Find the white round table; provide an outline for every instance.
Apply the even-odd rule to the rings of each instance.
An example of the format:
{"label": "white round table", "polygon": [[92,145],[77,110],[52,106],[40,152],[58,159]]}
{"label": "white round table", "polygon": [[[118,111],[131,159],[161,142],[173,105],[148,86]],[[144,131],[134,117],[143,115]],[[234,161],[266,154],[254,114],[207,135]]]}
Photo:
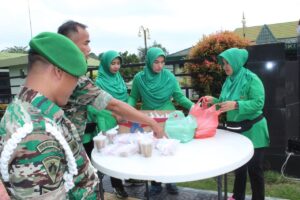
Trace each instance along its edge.
{"label": "white round table", "polygon": [[179,145],[174,156],[163,156],[154,150],[152,157],[146,158],[141,155],[135,155],[127,157],[110,156],[102,155],[93,149],[91,156],[93,164],[101,173],[121,179],[133,179],[153,181],[168,183],[185,182],[199,180],[221,175],[234,170],[238,168],[250,160],[253,155],[254,151],[252,143],[249,139],[240,134],[218,129],[216,134],[214,137],[202,139],[195,139],[190,142]]}
{"label": "white round table", "polygon": [[127,157],[109,156],[104,156],[94,150],[91,155],[93,164],[98,170],[107,175],[121,179],[128,179],[151,180],[164,183],[177,182],[184,182],[204,179],[217,176],[231,171],[241,166],[251,159],[253,152],[253,145],[249,139],[239,134],[217,129],[217,135],[211,138],[201,139],[195,139],[190,142],[179,145],[174,156],[163,156],[158,154],[158,152],[154,152],[151,158],[146,158],[139,154]]}

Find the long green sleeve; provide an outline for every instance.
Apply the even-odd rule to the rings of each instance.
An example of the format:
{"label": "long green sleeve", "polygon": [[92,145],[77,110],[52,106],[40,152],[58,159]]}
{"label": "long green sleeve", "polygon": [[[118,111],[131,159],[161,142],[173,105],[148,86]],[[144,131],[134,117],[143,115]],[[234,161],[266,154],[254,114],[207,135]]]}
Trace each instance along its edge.
{"label": "long green sleeve", "polygon": [[190,109],[194,103],[184,95],[182,91],[178,82],[177,82],[173,95],[172,95],[175,101],[180,105],[187,109]]}
{"label": "long green sleeve", "polygon": [[112,115],[111,111],[103,109],[104,110],[98,110],[92,106],[88,106],[88,116],[91,121],[93,121],[97,123],[97,127],[99,131],[106,131],[116,126],[117,125],[117,121],[116,120]]}
{"label": "long green sleeve", "polygon": [[265,93],[263,85],[260,79],[257,79],[259,78],[255,76],[252,81],[249,85],[249,91],[247,95],[245,95],[247,99],[248,100],[242,101],[238,101],[239,105],[239,114],[242,115],[248,114],[248,115],[252,114],[256,114],[256,115],[261,113],[264,106],[265,97]]}
{"label": "long green sleeve", "polygon": [[140,94],[137,86],[136,80],[134,78],[130,94],[128,100],[128,104],[132,106],[133,107],[137,106],[136,105],[136,104],[140,98]]}
{"label": "long green sleeve", "polygon": [[[248,83],[247,87],[245,87],[243,91],[243,95],[241,96],[240,100],[237,101],[239,105],[239,109],[227,112],[227,121],[233,121],[237,122],[248,119],[253,119],[257,117],[264,112],[262,111],[264,104],[265,94],[263,85],[260,79],[254,74],[252,81]],[[265,147],[269,145],[269,139],[267,123],[265,117],[263,119],[253,125],[253,126],[249,131],[243,132],[243,135],[247,137],[252,141],[255,148]]]}

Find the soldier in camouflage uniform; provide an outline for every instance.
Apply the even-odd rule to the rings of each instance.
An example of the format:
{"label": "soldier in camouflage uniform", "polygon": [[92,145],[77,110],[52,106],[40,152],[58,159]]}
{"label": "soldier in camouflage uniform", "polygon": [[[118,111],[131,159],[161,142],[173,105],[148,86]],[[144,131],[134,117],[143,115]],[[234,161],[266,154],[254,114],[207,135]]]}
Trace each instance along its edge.
{"label": "soldier in camouflage uniform", "polygon": [[[64,108],[66,114],[70,120],[74,123],[81,137],[84,137],[84,133],[86,125],[87,119],[87,106],[90,105],[94,106],[96,109],[100,110],[104,108],[113,111],[114,115],[115,115],[128,120],[150,125],[157,137],[161,137],[165,135],[163,129],[152,119],[143,114],[127,104],[112,97],[111,95],[97,87],[92,80],[85,76],[80,76],[77,86],[70,98],[68,104]],[[58,28],[58,33],[62,34],[66,36],[72,40],[79,48],[83,53],[87,59],[89,55],[90,51],[89,42],[89,34],[86,29],[86,25],[73,21],[67,21]],[[85,145],[88,155],[90,152],[93,147],[92,143]]]}
{"label": "soldier in camouflage uniform", "polygon": [[[66,104],[69,97],[76,86],[79,77],[86,73],[87,68],[85,59],[82,53],[76,45],[69,39],[59,34],[53,33],[42,33],[31,39],[30,46],[28,76],[20,92],[9,106],[6,111],[0,123],[0,179],[4,184],[12,199],[41,199],[45,200],[52,199],[58,200],[63,199],[97,199],[98,179],[96,171],[91,164],[82,144],[79,133],[60,107]],[[110,98],[102,98],[102,103],[99,107],[106,105]]]}

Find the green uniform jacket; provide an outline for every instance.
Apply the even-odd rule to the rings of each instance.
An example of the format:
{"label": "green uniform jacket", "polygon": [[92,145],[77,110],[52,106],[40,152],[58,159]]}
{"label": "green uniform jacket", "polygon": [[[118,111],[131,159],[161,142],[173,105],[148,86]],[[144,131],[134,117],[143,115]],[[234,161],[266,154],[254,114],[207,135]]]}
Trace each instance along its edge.
{"label": "green uniform jacket", "polygon": [[[237,122],[248,119],[252,120],[262,114],[262,110],[264,106],[265,97],[265,93],[263,85],[261,81],[258,76],[251,72],[252,79],[243,89],[239,100],[237,100],[239,108],[235,110],[229,111],[226,113],[227,121]],[[267,122],[265,118],[256,123],[250,130],[243,133],[242,134],[247,137],[251,140],[255,148],[259,148],[269,146],[269,136],[268,131]],[[218,99],[214,99],[214,104],[221,101]]]}
{"label": "green uniform jacket", "polygon": [[183,93],[178,82],[177,83],[175,88],[174,91],[170,97],[170,100],[166,101],[161,107],[155,108],[150,107],[143,102],[143,98],[140,93],[139,90],[137,83],[134,79],[130,95],[128,102],[128,104],[134,107],[136,105],[137,101],[141,99],[142,103],[141,111],[142,110],[176,110],[171,98],[175,98],[173,99],[180,105],[187,109],[190,109],[193,104]]}

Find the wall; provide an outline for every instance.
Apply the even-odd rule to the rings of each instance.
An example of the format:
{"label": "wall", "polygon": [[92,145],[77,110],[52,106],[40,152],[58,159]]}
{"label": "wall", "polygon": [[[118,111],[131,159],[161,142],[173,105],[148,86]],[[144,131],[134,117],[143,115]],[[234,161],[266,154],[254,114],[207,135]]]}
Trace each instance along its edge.
{"label": "wall", "polygon": [[[22,65],[20,66],[14,66],[9,68],[9,76],[11,77],[10,81],[11,89],[11,94],[13,95],[17,94],[20,90],[20,85],[23,85],[25,80],[25,78],[22,78],[18,76],[22,76],[22,70],[24,73],[24,75],[27,75],[27,67],[26,65]],[[16,78],[11,78],[13,77],[18,77]]]}
{"label": "wall", "polygon": [[[298,60],[286,60],[285,56],[284,43],[257,45],[249,47],[249,59],[247,67],[258,75],[262,80],[264,84],[266,97],[265,102],[264,114],[267,119],[271,143],[270,147],[266,149],[266,168],[267,168],[279,171],[286,157],[286,152],[287,142],[289,138],[296,138],[300,136],[299,131],[299,65]],[[300,176],[300,157],[291,159],[287,168],[287,172],[296,176]]]}

